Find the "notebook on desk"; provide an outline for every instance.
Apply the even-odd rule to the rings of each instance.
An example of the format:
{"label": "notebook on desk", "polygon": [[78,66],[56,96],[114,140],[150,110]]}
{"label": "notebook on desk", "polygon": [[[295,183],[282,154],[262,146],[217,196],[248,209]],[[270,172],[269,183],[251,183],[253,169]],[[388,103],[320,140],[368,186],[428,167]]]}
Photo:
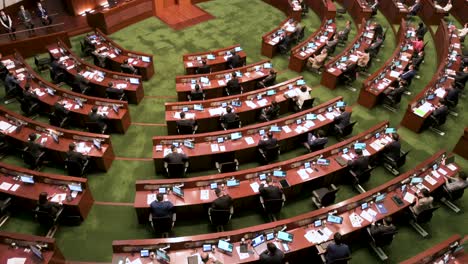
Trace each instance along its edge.
{"label": "notebook on desk", "polygon": [[339,165],[343,167],[347,165],[347,160],[341,157],[342,156],[338,156],[336,157],[335,158],[335,159]]}

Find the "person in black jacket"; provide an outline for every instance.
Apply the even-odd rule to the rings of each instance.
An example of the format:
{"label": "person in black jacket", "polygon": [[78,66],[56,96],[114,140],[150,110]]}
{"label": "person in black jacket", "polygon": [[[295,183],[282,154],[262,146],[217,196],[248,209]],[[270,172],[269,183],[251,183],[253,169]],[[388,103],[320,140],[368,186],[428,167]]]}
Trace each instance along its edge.
{"label": "person in black jacket", "polygon": [[172,145],[171,148],[171,153],[170,153],[164,157],[164,162],[171,164],[180,164],[184,163],[188,161],[188,157],[184,154],[182,153],[178,153],[177,148],[176,146]]}
{"label": "person in black jacket", "polygon": [[369,157],[363,155],[363,151],[360,149],[356,149],[355,152],[357,156],[354,160],[352,160],[348,161],[348,165],[349,169],[355,173],[358,176],[362,174],[368,169],[369,161]]}
{"label": "person in black jacket", "polygon": [[312,134],[313,133],[308,133],[308,138],[307,143],[311,149],[315,150],[318,146],[323,146],[327,144],[328,142],[328,138],[325,136],[325,132],[321,130],[319,130],[316,135]]}
{"label": "person in black jacket", "polygon": [[338,259],[349,257],[351,254],[349,247],[345,244],[343,243],[341,234],[337,232],[337,233],[334,234],[334,243],[330,243],[327,247],[325,255],[326,261],[327,264],[328,264],[332,263]]}
{"label": "person in black jacket", "polygon": [[202,66],[199,67],[196,72],[198,74],[206,74],[211,72],[211,68],[208,64],[207,66],[207,62],[206,60],[202,60]]}
{"label": "person in black jacket", "polygon": [[392,136],[393,141],[387,144],[382,151],[383,155],[385,155],[389,157],[395,161],[399,159],[400,158],[401,144],[400,139],[399,141],[399,136],[397,133],[393,133]]}
{"label": "person in black jacket", "polygon": [[281,250],[277,248],[275,244],[271,242],[268,242],[267,245],[267,250],[266,250],[260,254],[260,263],[263,264],[283,264],[284,254]]}
{"label": "person in black jacket", "polygon": [[428,31],[427,26],[426,28],[423,22],[420,22],[416,31],[416,37],[419,38],[425,39],[424,38],[424,37],[427,31]]}
{"label": "person in black jacket", "polygon": [[27,150],[34,158],[35,159],[39,158],[44,152],[42,146],[34,141],[37,139],[37,135],[34,133],[30,133],[32,134],[29,134],[27,146],[28,146]]}
{"label": "person in black jacket", "polygon": [[338,116],[334,117],[334,123],[337,128],[341,130],[345,128],[346,126],[350,124],[351,113],[346,111],[345,107],[342,107],[338,110],[342,113]]}
{"label": "person in black jacket", "polygon": [[278,143],[277,139],[273,137],[273,133],[272,132],[268,132],[266,138],[265,137],[259,141],[258,146],[258,148],[264,151],[270,149],[274,148]]}
{"label": "person in black jacket", "polygon": [[227,60],[228,67],[230,68],[234,68],[241,67],[243,63],[241,58],[240,55],[237,54],[235,50],[232,50],[231,52],[232,56]]}
{"label": "person in black jacket", "polygon": [[129,64],[128,59],[125,59],[123,63],[120,66],[123,72],[129,73],[132,74],[137,74],[137,70],[133,65]]}
{"label": "person in black jacket", "polygon": [[262,109],[261,112],[259,119],[263,122],[272,120],[276,119],[279,113],[280,109],[280,107],[276,100],[271,101],[271,105]]}
{"label": "person in black jacket", "polygon": [[189,95],[187,95],[187,97],[190,101],[195,100],[204,100],[205,98],[205,97],[204,93],[199,84],[195,84],[194,89],[191,89],[191,91]]}
{"label": "person in black jacket", "polygon": [[184,112],[180,112],[180,119],[176,121],[177,128],[178,127],[188,126],[192,127],[192,132],[196,127],[196,120],[192,119],[186,119],[185,116],[186,116]]}
{"label": "person in black jacket", "polygon": [[275,199],[282,199],[283,192],[282,191],[279,187],[272,184],[272,181],[271,177],[268,176],[266,179],[266,184],[264,184],[262,183],[259,188],[259,190],[260,194],[265,201]]}
{"label": "person in black jacket", "polygon": [[82,166],[84,166],[88,159],[88,157],[79,152],[75,151],[76,147],[74,143],[70,143],[69,145],[69,149],[67,153],[67,160],[73,162],[75,162],[81,165]]}
{"label": "person in black jacket", "polygon": [[211,208],[218,210],[229,210],[233,203],[232,198],[227,194],[222,191],[218,188],[216,188],[215,191],[215,193],[217,197],[212,203]]}
{"label": "person in black jacket", "polygon": [[227,128],[228,124],[234,122],[239,119],[239,116],[235,113],[233,112],[231,107],[227,105],[226,109],[226,113],[221,115],[220,118],[220,122],[221,126],[223,129]]}
{"label": "person in black jacket", "polygon": [[48,14],[47,10],[44,8],[40,2],[38,2],[37,5],[37,13],[36,11],[37,16],[41,19],[41,23],[45,26],[52,24],[52,19]]}
{"label": "person in black jacket", "polygon": [[92,110],[89,114],[88,117],[89,122],[96,123],[98,124],[100,130],[102,130],[105,128],[106,124],[106,117],[98,113],[98,107],[93,105]]}
{"label": "person in black jacket", "polygon": [[233,72],[232,75],[231,79],[227,82],[226,87],[227,92],[226,90],[227,95],[232,95],[239,94],[242,92],[242,88],[235,72]]}
{"label": "person in black jacket", "polygon": [[389,215],[383,219],[383,223],[382,224],[378,224],[372,223],[370,230],[371,236],[377,241],[379,241],[379,238],[388,234],[393,233],[396,231],[396,227],[392,224],[392,219]]}
{"label": "person in black jacket", "polygon": [[459,100],[459,96],[461,92],[461,90],[457,88],[452,87],[448,87],[446,90],[447,93],[445,97],[445,100],[448,101],[454,105],[452,106],[456,106],[457,105]]}
{"label": "person in black jacket", "polygon": [[40,211],[42,211],[46,212],[52,216],[54,216],[57,214],[61,207],[60,205],[53,203],[48,201],[48,194],[45,192],[41,192],[39,195],[38,202],[38,206]]}

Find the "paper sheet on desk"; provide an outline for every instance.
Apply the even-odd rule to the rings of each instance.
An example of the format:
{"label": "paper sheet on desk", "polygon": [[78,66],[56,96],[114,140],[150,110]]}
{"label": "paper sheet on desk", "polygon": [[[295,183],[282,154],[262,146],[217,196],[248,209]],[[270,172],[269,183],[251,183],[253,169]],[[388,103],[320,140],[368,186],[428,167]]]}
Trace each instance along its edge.
{"label": "paper sheet on desk", "polygon": [[10,191],[14,192],[21,186],[19,184],[15,184],[11,187]]}
{"label": "paper sheet on desk", "polygon": [[457,167],[452,164],[448,164],[447,167],[452,171],[456,171],[457,169]]}
{"label": "paper sheet on desk", "polygon": [[220,151],[224,152],[225,150],[226,152],[226,147],[224,145],[220,145],[222,146],[219,146]]}
{"label": "paper sheet on desk", "polygon": [[398,78],[400,75],[400,73],[396,71],[391,71],[390,76],[394,78]]}
{"label": "paper sheet on desk", "polygon": [[210,114],[210,116],[220,115],[224,113],[225,111],[225,109],[221,107],[217,107],[219,108],[211,108],[208,110]]}
{"label": "paper sheet on desk", "polygon": [[351,160],[352,158],[347,154],[343,154],[341,157],[347,160]]}
{"label": "paper sheet on desk", "polygon": [[252,137],[246,137],[244,138],[247,144],[250,145],[255,143],[255,142]]}
{"label": "paper sheet on desk", "polygon": [[240,246],[236,246],[236,252],[238,253],[239,259],[243,260],[244,259],[249,258],[249,253],[241,253],[240,250]]}
{"label": "paper sheet on desk", "polygon": [[309,129],[314,126],[315,126],[315,123],[312,121],[308,120],[304,123],[304,127],[308,129]]}
{"label": "paper sheet on desk", "polygon": [[211,150],[212,152],[216,152],[219,151],[219,147],[218,144],[211,144]]}
{"label": "paper sheet on desk", "polygon": [[414,201],[415,197],[412,193],[406,192],[406,193],[403,199],[411,204]]}
{"label": "paper sheet on desk", "polygon": [[303,131],[306,132],[307,130],[307,129],[300,125],[296,127],[294,131],[299,134],[303,132]]}
{"label": "paper sheet on desk", "polygon": [[323,115],[319,114],[318,116],[317,114],[317,119],[320,121],[325,121],[326,119]]}
{"label": "paper sheet on desk", "polygon": [[79,152],[84,153],[88,153],[91,149],[91,147],[86,145],[84,142],[78,142],[80,143],[76,144],[76,151]]}
{"label": "paper sheet on desk", "polygon": [[334,114],[332,113],[326,113],[325,115],[327,119],[332,120],[334,119]]}
{"label": "paper sheet on desk", "polygon": [[282,126],[282,130],[286,133],[290,133],[292,130],[288,127],[290,126],[284,125],[286,126]]}
{"label": "paper sheet on desk", "polygon": [[447,176],[447,173],[444,169],[440,168],[437,170],[440,174],[441,174],[445,176],[446,174]]}
{"label": "paper sheet on desk", "polygon": [[7,191],[11,188],[12,184],[6,182],[2,182],[4,183],[0,184],[0,189],[3,190]]}
{"label": "paper sheet on desk", "polygon": [[309,178],[309,175],[305,169],[299,169],[297,172],[297,174],[302,178],[300,179],[305,180]]}
{"label": "paper sheet on desk", "polygon": [[193,63],[191,62],[187,62],[187,66],[189,67],[193,67]]}
{"label": "paper sheet on desk", "polygon": [[[195,113],[185,113],[185,118],[188,119],[194,119],[195,117]],[[175,112],[174,114],[174,118],[179,119],[180,119],[180,112]]]}
{"label": "paper sheet on desk", "polygon": [[254,109],[258,106],[253,102],[249,100],[248,100],[244,102],[246,103],[246,105],[251,108]]}
{"label": "paper sheet on desk", "polygon": [[200,199],[203,200],[208,200],[209,198],[209,190],[201,190],[200,193]]}
{"label": "paper sheet on desk", "polygon": [[137,258],[130,263],[132,264],[143,264],[140,258]]}
{"label": "paper sheet on desk", "polygon": [[290,98],[297,96],[297,93],[295,89],[291,89],[293,90],[289,90],[285,92],[285,95]]}
{"label": "paper sheet on desk", "polygon": [[52,197],[51,202],[53,202],[60,203],[66,199],[66,193],[59,193],[61,194],[56,194]]}
{"label": "paper sheet on desk", "polygon": [[254,182],[250,184],[251,187],[254,192],[257,193],[259,192],[259,188],[260,186],[258,182]]}
{"label": "paper sheet on desk", "polygon": [[223,86],[226,84],[224,80],[218,80],[218,85]]}
{"label": "paper sheet on desk", "polygon": [[366,211],[362,211],[360,215],[361,217],[369,222],[372,222],[373,221],[373,217]]}
{"label": "paper sheet on desk", "polygon": [[10,258],[7,260],[7,264],[24,264],[26,262],[26,258]]}
{"label": "paper sheet on desk", "polygon": [[360,217],[360,216],[353,212],[353,213],[349,215],[349,218],[351,223],[353,227],[361,227],[361,223],[365,220],[364,219]]}
{"label": "paper sheet on desk", "polygon": [[427,175],[424,177],[424,181],[425,179],[429,184],[434,185],[438,182],[429,175]]}
{"label": "paper sheet on desk", "polygon": [[444,90],[445,89],[439,88],[435,90],[435,95],[436,93],[437,97],[441,98],[445,98],[444,97],[446,93],[446,91]]}
{"label": "paper sheet on desk", "polygon": [[152,194],[148,194],[147,197],[147,203],[148,205],[152,203],[152,202],[156,200],[156,194],[154,193],[150,193]]}
{"label": "paper sheet on desk", "polygon": [[268,102],[268,100],[267,100],[264,98],[262,99],[258,101],[257,100],[257,104],[261,106],[261,107],[265,106]]}
{"label": "paper sheet on desk", "polygon": [[440,178],[441,175],[436,171],[433,171],[431,172],[434,177],[439,178]]}
{"label": "paper sheet on desk", "polygon": [[380,144],[380,142],[381,141],[378,140],[374,141],[374,142],[370,144],[370,148],[371,147],[376,151],[378,151],[384,147],[384,145]]}
{"label": "paper sheet on desk", "polygon": [[377,212],[370,208],[367,210],[367,214],[368,213],[373,217],[375,217],[377,214]]}
{"label": "paper sheet on desk", "polygon": [[4,121],[0,121],[0,130],[3,131],[7,131],[12,125],[9,123]]}
{"label": "paper sheet on desk", "polygon": [[368,152],[367,149],[364,149],[362,152],[364,156],[370,156],[369,150]]}

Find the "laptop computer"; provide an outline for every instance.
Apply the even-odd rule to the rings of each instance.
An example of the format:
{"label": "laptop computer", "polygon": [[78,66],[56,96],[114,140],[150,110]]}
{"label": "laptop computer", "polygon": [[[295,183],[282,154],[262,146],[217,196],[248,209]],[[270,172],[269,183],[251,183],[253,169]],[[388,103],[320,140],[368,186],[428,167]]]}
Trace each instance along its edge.
{"label": "laptop computer", "polygon": [[159,249],[156,250],[156,255],[159,261],[163,263],[170,263],[170,258],[168,254],[164,251]]}
{"label": "laptop computer", "polygon": [[251,243],[253,248],[255,251],[259,255],[267,249],[266,240],[265,236],[262,234],[261,234],[253,238]]}
{"label": "laptop computer", "polygon": [[172,189],[173,194],[177,196],[182,198],[184,197],[184,193],[183,189],[177,186],[173,186]]}
{"label": "laptop computer", "polygon": [[70,190],[71,191],[82,192],[83,190],[81,184],[77,183],[78,184],[68,184],[68,186]]}
{"label": "laptop computer", "polygon": [[33,184],[34,184],[34,180],[33,176],[27,175],[20,175],[20,181],[24,183]]}
{"label": "laptop computer", "polygon": [[219,251],[226,254],[232,254],[233,250],[233,244],[232,244],[228,242],[223,240],[219,240],[217,246]]}

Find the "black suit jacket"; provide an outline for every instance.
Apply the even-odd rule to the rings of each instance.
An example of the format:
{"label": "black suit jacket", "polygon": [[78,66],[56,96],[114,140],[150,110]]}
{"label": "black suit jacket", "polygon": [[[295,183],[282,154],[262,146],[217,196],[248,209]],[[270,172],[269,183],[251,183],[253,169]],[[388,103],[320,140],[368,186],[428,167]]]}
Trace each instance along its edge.
{"label": "black suit jacket", "polygon": [[262,140],[259,142],[258,147],[263,150],[270,149],[274,148],[278,143],[276,138],[268,138],[264,140]]}
{"label": "black suit jacket", "polygon": [[197,70],[197,74],[203,74],[210,73],[211,69],[211,67],[207,65],[204,65],[200,66]]}
{"label": "black suit jacket", "polygon": [[48,213],[53,216],[55,216],[59,210],[60,208],[60,206],[58,204],[52,203],[48,201],[44,204],[38,204],[40,212],[41,211],[43,211]]}
{"label": "black suit jacket", "polygon": [[400,141],[392,141],[392,142],[386,145],[383,151],[384,154],[390,157],[394,160],[396,161],[400,156],[401,145]]}
{"label": "black suit jacket", "polygon": [[233,122],[237,120],[238,118],[237,114],[232,112],[231,113],[227,113],[223,115],[220,116],[220,122],[225,124]]}
{"label": "black suit jacket", "polygon": [[232,67],[232,68],[236,68],[242,66],[242,61],[241,57],[237,54],[236,54],[232,56],[228,59],[228,65]]}
{"label": "black suit jacket", "polygon": [[82,153],[74,151],[68,151],[67,154],[67,158],[69,161],[76,162],[82,165],[86,162],[87,158],[87,157],[82,154]]}
{"label": "black suit jacket", "polygon": [[387,234],[392,233],[396,231],[396,227],[392,225],[388,226],[384,225],[372,225],[370,228],[371,235],[377,240],[382,236]]}
{"label": "black suit jacket", "polygon": [[192,126],[192,127],[196,124],[195,120],[187,119],[181,119],[176,121],[177,126]]}
{"label": "black suit jacket", "polygon": [[351,113],[346,111],[337,116],[334,118],[334,122],[338,128],[342,129],[347,126],[350,122]]}
{"label": "black suit jacket", "polygon": [[187,160],[188,162],[188,158],[185,154],[179,153],[172,153],[174,152],[170,153],[164,157],[164,161],[168,163],[176,164],[185,163]]}
{"label": "black suit jacket", "polygon": [[213,209],[222,210],[229,210],[233,202],[232,203],[232,198],[228,195],[224,195],[219,197],[213,201],[211,206]]}
{"label": "black suit jacket", "polygon": [[446,97],[444,98],[452,102],[456,105],[458,104],[459,96],[460,91],[457,89],[453,88],[448,91]]}
{"label": "black suit jacket", "polygon": [[262,184],[259,189],[260,194],[263,198],[265,200],[277,199],[281,199],[282,197],[282,192],[280,188],[276,186],[269,185],[265,187],[265,186],[266,185]]}
{"label": "black suit jacket", "polygon": [[227,85],[227,87],[230,92],[236,90],[240,89],[239,79],[236,77],[237,78],[233,78],[228,81],[226,87]]}
{"label": "black suit jacket", "polygon": [[361,156],[356,159],[348,162],[348,167],[349,165],[350,170],[354,171],[358,176],[368,169],[369,162],[369,158],[366,156]]}
{"label": "black suit jacket", "polygon": [[34,158],[35,158],[39,157],[42,152],[43,154],[42,146],[37,143],[32,141],[28,141],[28,152],[31,153]]}

